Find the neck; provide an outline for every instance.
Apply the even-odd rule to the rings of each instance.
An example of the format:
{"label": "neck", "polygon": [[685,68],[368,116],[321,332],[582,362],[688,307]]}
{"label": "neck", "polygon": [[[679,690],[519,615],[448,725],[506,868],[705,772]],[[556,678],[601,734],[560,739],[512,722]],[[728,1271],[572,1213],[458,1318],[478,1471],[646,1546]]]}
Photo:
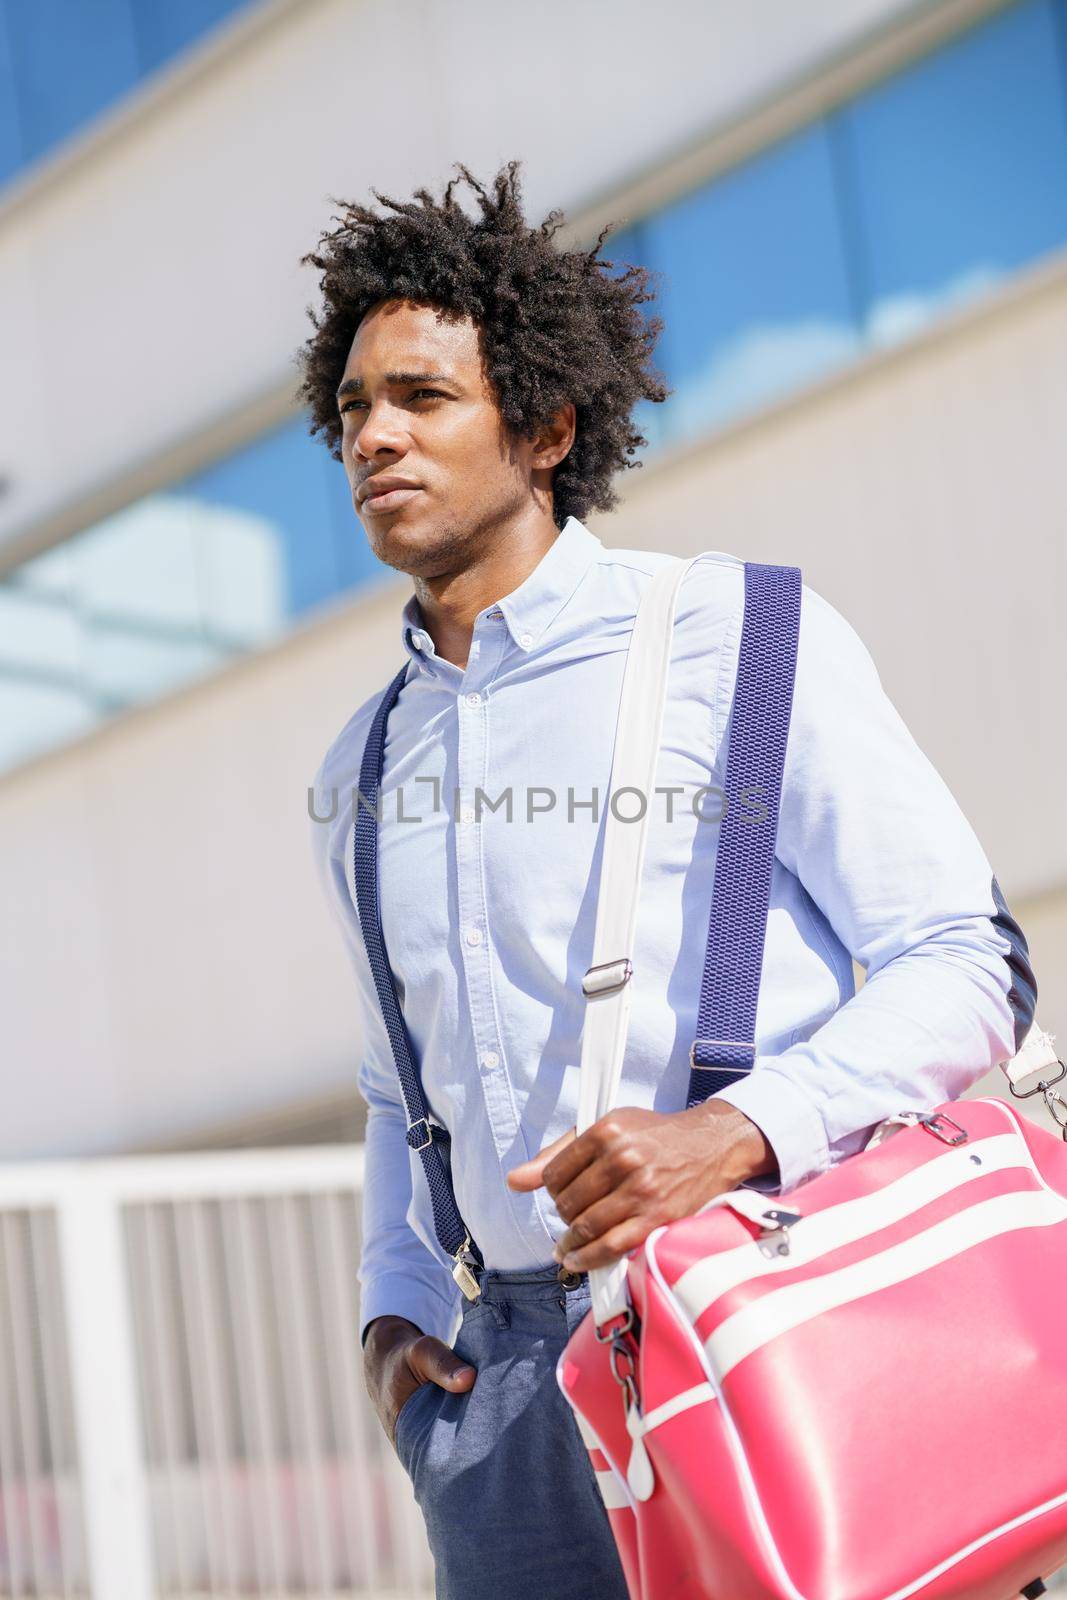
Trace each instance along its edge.
{"label": "neck", "polygon": [[495,528],[483,551],[462,569],[428,578],[414,577],[414,587],[424,624],[438,655],[464,669],[467,663],[475,620],[481,611],[518,588],[539,563],[560,532],[550,512],[531,508],[525,514]]}

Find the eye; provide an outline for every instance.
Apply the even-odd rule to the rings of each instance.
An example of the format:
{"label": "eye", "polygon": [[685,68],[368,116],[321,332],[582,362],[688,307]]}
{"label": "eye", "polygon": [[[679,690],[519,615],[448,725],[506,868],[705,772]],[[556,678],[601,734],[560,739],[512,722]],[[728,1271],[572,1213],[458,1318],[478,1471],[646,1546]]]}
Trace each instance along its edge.
{"label": "eye", "polygon": [[414,391],[411,397],[413,399],[417,399],[425,397],[432,398],[444,398],[443,392],[430,388],[423,388]]}
{"label": "eye", "polygon": [[365,401],[357,398],[348,400],[340,406],[339,410],[341,415],[343,415],[357,405],[366,405]]}

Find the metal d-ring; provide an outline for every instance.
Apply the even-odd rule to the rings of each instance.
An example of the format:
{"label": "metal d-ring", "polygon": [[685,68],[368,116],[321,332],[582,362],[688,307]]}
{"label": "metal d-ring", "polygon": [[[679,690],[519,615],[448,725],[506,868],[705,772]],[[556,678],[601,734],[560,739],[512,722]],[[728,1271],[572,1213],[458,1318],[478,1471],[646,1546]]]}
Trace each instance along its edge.
{"label": "metal d-ring", "polygon": [[1062,1081],[1067,1075],[1067,1066],[1062,1060],[1057,1060],[1059,1071],[1054,1077],[1040,1080],[1034,1088],[1026,1091],[1020,1091],[1013,1083],[1009,1083],[1010,1092],[1015,1098],[1026,1099],[1038,1094],[1047,1095],[1052,1086]]}
{"label": "metal d-ring", "polygon": [[1061,1131],[1063,1138],[1067,1142],[1067,1102],[1057,1091],[1054,1086],[1067,1078],[1067,1064],[1058,1059],[1057,1064],[1059,1071],[1054,1077],[1040,1079],[1034,1088],[1024,1091],[1018,1090],[1013,1082],[1008,1084],[1013,1097],[1025,1100],[1039,1094],[1043,1097],[1048,1112]]}

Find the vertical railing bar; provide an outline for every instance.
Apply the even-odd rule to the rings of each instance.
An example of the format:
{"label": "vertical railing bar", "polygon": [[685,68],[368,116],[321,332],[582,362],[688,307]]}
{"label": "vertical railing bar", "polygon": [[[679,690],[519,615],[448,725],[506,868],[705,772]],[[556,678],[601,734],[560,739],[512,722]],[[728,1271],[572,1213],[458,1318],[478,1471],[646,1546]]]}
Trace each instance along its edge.
{"label": "vertical railing bar", "polygon": [[190,1263],[190,1209],[197,1202],[177,1199],[172,1207],[176,1238],[180,1310],[189,1360],[197,1473],[205,1512],[204,1529],[210,1594],[215,1597],[220,1593],[219,1532],[220,1517],[217,1497],[210,1493],[208,1422],[196,1359],[197,1341],[195,1330],[196,1275]]}
{"label": "vertical railing bar", "polygon": [[190,1225],[195,1269],[190,1275],[197,1285],[194,1312],[199,1325],[199,1336],[207,1397],[207,1416],[218,1496],[220,1520],[227,1585],[235,1592],[239,1592],[242,1582],[239,1538],[235,1536],[233,1508],[233,1465],[230,1461],[217,1362],[215,1356],[219,1341],[213,1335],[212,1329],[220,1326],[214,1315],[216,1309],[207,1250],[204,1241],[204,1201],[191,1201],[190,1206]]}
{"label": "vertical railing bar", "polygon": [[72,1600],[72,1567],[69,1519],[70,1510],[64,1477],[66,1465],[70,1458],[61,1422],[65,1400],[65,1387],[55,1330],[62,1325],[64,1310],[53,1248],[52,1214],[34,1207],[29,1214],[29,1231],[31,1254],[34,1264],[41,1351],[45,1390],[45,1421],[52,1464],[52,1477],[56,1508],[57,1553],[64,1600]]}
{"label": "vertical railing bar", "polygon": [[174,1520],[173,1533],[174,1553],[179,1585],[184,1595],[193,1589],[194,1581],[186,1543],[187,1523],[178,1475],[182,1467],[174,1405],[178,1371],[178,1360],[170,1330],[170,1323],[160,1270],[161,1249],[157,1202],[150,1202],[138,1208],[142,1216],[145,1240],[150,1314],[147,1320],[151,1331],[151,1359],[156,1370],[162,1426],[166,1475]]}
{"label": "vertical railing bar", "polygon": [[279,1204],[284,1207],[285,1197],[272,1197],[265,1202],[267,1240],[273,1291],[273,1301],[278,1311],[278,1324],[281,1341],[281,1366],[283,1399],[287,1416],[292,1462],[294,1490],[299,1483],[299,1491],[294,1494],[304,1587],[302,1593],[313,1594],[311,1574],[314,1564],[311,1523],[314,1518],[307,1515],[303,1462],[299,1461],[300,1417],[299,1399],[294,1395],[294,1361],[290,1310],[285,1289],[286,1271],[283,1263],[285,1254],[278,1242],[276,1231],[271,1225],[271,1214]]}
{"label": "vertical railing bar", "polygon": [[363,1418],[358,1400],[359,1388],[355,1375],[352,1353],[356,1330],[345,1314],[341,1288],[347,1270],[339,1234],[338,1197],[327,1193],[319,1198],[321,1208],[312,1215],[324,1217],[324,1227],[316,1219],[314,1233],[319,1282],[323,1298],[323,1314],[327,1329],[327,1368],[334,1416],[345,1418],[347,1441],[347,1463],[356,1501],[356,1519],[362,1544],[362,1562],[355,1540],[355,1531],[348,1516],[342,1517],[354,1588],[356,1574],[362,1566],[366,1591],[374,1594],[382,1585],[376,1528],[371,1507],[363,1444]]}
{"label": "vertical railing bar", "polygon": [[158,1463],[165,1462],[165,1446],[159,1399],[160,1384],[151,1359],[152,1337],[147,1293],[143,1292],[147,1279],[147,1249],[144,1232],[144,1220],[139,1207],[120,1206],[126,1275],[128,1280],[135,1369],[140,1402],[144,1467],[155,1578],[159,1586],[173,1590],[173,1561],[169,1543],[171,1528],[159,1504],[158,1486],[165,1480]]}
{"label": "vertical railing bar", "polygon": [[4,1233],[0,1231],[0,1502],[3,1506],[4,1524],[7,1531],[8,1573],[10,1585],[10,1600],[17,1600],[24,1592],[25,1563],[23,1557],[21,1520],[16,1502],[18,1481],[17,1445],[13,1430],[15,1411],[6,1404],[7,1395],[15,1381],[14,1361],[8,1338],[11,1265],[7,1253]]}
{"label": "vertical railing bar", "polygon": [[[397,1582],[402,1583],[410,1600],[422,1600],[426,1593],[426,1578],[430,1560],[424,1524],[416,1504],[410,1483],[394,1452],[383,1437],[376,1437],[376,1444],[387,1489],[386,1499],[393,1548],[400,1553],[397,1565]],[[359,1325],[360,1311],[358,1299],[356,1261],[351,1271],[345,1274],[344,1287],[351,1305],[350,1320],[354,1327]],[[350,1237],[358,1241],[358,1227],[355,1223],[356,1197],[353,1193],[351,1207],[354,1225],[350,1230]]]}
{"label": "vertical railing bar", "polygon": [[330,1596],[336,1593],[335,1579],[336,1563],[327,1510],[326,1477],[323,1460],[317,1376],[308,1324],[306,1284],[301,1270],[302,1253],[298,1246],[296,1200],[287,1194],[281,1200],[285,1238],[286,1274],[290,1290],[297,1376],[305,1427],[308,1467],[312,1490],[313,1519],[318,1553],[321,1585]]}
{"label": "vertical railing bar", "polygon": [[265,1469],[264,1453],[260,1447],[260,1428],[256,1414],[253,1367],[254,1355],[246,1335],[241,1293],[237,1292],[238,1281],[243,1275],[240,1239],[234,1237],[237,1230],[236,1210],[241,1201],[231,1195],[219,1200],[220,1236],[224,1266],[223,1287],[228,1317],[233,1331],[237,1388],[236,1402],[241,1435],[244,1441],[245,1515],[249,1533],[249,1546],[255,1571],[255,1592],[261,1596],[267,1594],[264,1558],[258,1529],[272,1527],[275,1520],[268,1509],[265,1517],[259,1516],[261,1483]]}
{"label": "vertical railing bar", "polygon": [[262,1303],[260,1276],[251,1239],[251,1231],[248,1214],[249,1200],[241,1195],[234,1204],[234,1231],[237,1241],[227,1240],[228,1259],[235,1258],[242,1293],[234,1308],[243,1303],[247,1324],[251,1386],[254,1402],[249,1415],[254,1418],[257,1447],[263,1471],[264,1487],[273,1503],[267,1519],[275,1589],[280,1595],[287,1584],[286,1554],[283,1542],[284,1508],[275,1446],[270,1395],[259,1319]]}
{"label": "vertical railing bar", "polygon": [[48,1336],[55,1355],[55,1369],[60,1398],[60,1415],[65,1459],[69,1462],[72,1478],[72,1495],[65,1498],[67,1525],[74,1554],[69,1564],[75,1576],[75,1591],[78,1596],[87,1595],[89,1582],[89,1554],[85,1496],[84,1469],[78,1440],[69,1331],[72,1325],[72,1314],[62,1268],[59,1236],[60,1220],[58,1208],[48,1212],[48,1226],[44,1233],[47,1243],[47,1261],[56,1312],[55,1323]]}
{"label": "vertical railing bar", "polygon": [[48,1592],[50,1585],[47,1570],[47,1536],[41,1515],[40,1492],[43,1468],[38,1449],[40,1419],[36,1407],[36,1375],[26,1298],[30,1266],[23,1249],[21,1219],[6,1211],[2,1216],[5,1252],[9,1265],[9,1306],[11,1322],[11,1351],[22,1444],[24,1490],[26,1498],[32,1585],[35,1596]]}

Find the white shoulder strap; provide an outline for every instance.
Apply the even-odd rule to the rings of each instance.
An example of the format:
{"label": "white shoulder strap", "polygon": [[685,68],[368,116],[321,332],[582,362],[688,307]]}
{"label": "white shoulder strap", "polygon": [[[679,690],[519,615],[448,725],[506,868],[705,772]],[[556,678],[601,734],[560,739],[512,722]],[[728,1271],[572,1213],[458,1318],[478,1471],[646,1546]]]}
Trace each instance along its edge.
{"label": "white shoulder strap", "polygon": [[[626,1044],[634,973],[632,960],[636,930],[640,885],[670,665],[674,615],[679,587],[694,558],[671,560],[652,577],[640,601],[627,653],[612,764],[592,962],[582,982],[587,1002],[582,1040],[577,1128],[580,1134],[614,1107]],[[598,1325],[625,1309],[625,1263],[590,1273],[594,1312]],[[644,804],[627,792],[615,808],[610,799],[622,791],[637,791]]]}
{"label": "white shoulder strap", "polygon": [[1035,1020],[1016,1055],[1001,1065],[1010,1087],[1014,1088],[1027,1077],[1059,1066],[1054,1036],[1042,1031]]}

